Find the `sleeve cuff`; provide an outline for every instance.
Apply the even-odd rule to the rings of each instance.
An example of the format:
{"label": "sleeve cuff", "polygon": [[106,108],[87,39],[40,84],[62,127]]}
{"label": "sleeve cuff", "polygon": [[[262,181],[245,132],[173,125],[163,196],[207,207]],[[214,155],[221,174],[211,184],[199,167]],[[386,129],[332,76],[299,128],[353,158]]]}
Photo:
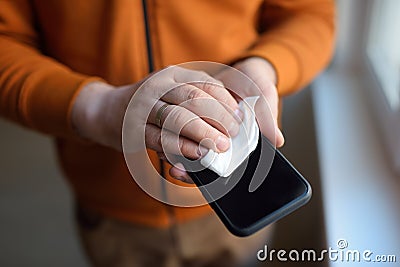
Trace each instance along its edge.
{"label": "sleeve cuff", "polygon": [[271,42],[266,42],[261,45],[255,46],[244,53],[240,58],[256,57],[260,57],[266,59],[274,68],[276,72],[277,84],[278,91],[280,96],[287,95],[298,89],[297,86],[299,84],[301,75],[300,70],[299,61],[296,56],[296,53],[288,46],[283,43]]}

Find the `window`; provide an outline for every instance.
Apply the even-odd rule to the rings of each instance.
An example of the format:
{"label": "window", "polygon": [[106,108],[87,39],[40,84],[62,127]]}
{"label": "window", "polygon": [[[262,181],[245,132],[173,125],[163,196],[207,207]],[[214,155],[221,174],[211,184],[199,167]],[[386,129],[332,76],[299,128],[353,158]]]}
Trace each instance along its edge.
{"label": "window", "polygon": [[364,22],[366,26],[366,39],[365,53],[368,64],[373,74],[373,81],[366,86],[371,88],[370,93],[372,106],[376,114],[377,124],[382,135],[380,137],[389,153],[389,157],[395,170],[400,174],[400,15],[398,11],[400,10],[400,1],[396,0],[368,0],[368,12],[365,13]]}
{"label": "window", "polygon": [[400,110],[400,16],[399,12],[400,8],[400,0],[376,0],[371,2],[370,16],[370,24],[368,28],[367,51],[367,56],[373,70],[380,86],[384,93],[387,101],[392,111]]}

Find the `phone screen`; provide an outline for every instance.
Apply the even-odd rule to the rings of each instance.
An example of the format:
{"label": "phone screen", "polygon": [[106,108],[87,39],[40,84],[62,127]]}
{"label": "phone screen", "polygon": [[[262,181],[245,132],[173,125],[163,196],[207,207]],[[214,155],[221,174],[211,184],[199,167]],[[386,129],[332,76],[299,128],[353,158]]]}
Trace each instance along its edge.
{"label": "phone screen", "polygon": [[[281,153],[273,148],[267,139],[260,134],[260,139],[257,148],[249,155],[248,159],[239,166],[230,177],[225,178],[221,178],[211,170],[207,169],[195,172],[189,174],[200,189],[206,199],[210,204],[224,223],[234,234],[242,236],[251,234],[270,223],[277,220],[303,205],[308,201],[311,196],[311,189],[308,183],[300,174],[284,157]],[[262,181],[254,190],[250,190],[252,181]],[[226,194],[218,198],[218,193],[227,188],[231,189]],[[272,160],[272,164],[264,164],[268,158]],[[212,183],[212,186],[207,188],[203,186]]]}

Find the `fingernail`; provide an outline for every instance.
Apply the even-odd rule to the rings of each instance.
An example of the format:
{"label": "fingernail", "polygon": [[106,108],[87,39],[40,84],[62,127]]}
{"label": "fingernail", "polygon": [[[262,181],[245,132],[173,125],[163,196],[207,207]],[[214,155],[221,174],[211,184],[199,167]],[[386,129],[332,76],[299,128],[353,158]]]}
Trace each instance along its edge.
{"label": "fingernail", "polygon": [[242,122],[244,117],[244,115],[242,111],[238,108],[234,111],[234,113],[237,117],[236,119],[240,118],[239,119],[239,121]]}
{"label": "fingernail", "polygon": [[200,158],[201,158],[207,154],[209,150],[206,148],[202,146],[199,146],[198,151],[197,149],[197,153],[199,157]]}
{"label": "fingernail", "polygon": [[275,132],[275,133],[277,137],[278,140],[281,140],[281,142],[277,143],[277,145],[278,147],[283,146],[284,142],[284,137],[281,131],[277,126]]}
{"label": "fingernail", "polygon": [[216,141],[216,145],[217,149],[221,151],[225,151],[229,148],[230,144],[229,139],[227,137],[223,136],[219,136]]}

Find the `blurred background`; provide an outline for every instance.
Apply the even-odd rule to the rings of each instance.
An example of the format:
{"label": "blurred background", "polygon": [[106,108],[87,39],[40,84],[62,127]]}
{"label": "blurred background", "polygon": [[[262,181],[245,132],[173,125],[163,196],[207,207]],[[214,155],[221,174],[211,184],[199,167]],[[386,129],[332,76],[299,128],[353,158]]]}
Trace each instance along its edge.
{"label": "blurred background", "polygon": [[[287,157],[312,184],[314,193],[312,200],[308,205],[278,222],[273,244],[268,246],[276,249],[311,248],[318,250],[330,248],[338,249],[338,240],[346,240],[349,250],[372,250],[373,255],[395,255],[397,263],[369,262],[374,266],[399,266],[400,258],[400,142],[400,15],[400,0],[338,0],[338,37],[335,57],[329,68],[309,87],[297,94],[284,99],[283,127],[287,145],[281,150]],[[59,171],[51,139],[0,119],[0,266],[70,266],[81,267],[88,266],[75,232],[73,216],[73,202],[68,186]],[[363,262],[326,261],[313,264],[317,266],[363,266]],[[310,266],[310,263],[276,263],[272,266]]]}

